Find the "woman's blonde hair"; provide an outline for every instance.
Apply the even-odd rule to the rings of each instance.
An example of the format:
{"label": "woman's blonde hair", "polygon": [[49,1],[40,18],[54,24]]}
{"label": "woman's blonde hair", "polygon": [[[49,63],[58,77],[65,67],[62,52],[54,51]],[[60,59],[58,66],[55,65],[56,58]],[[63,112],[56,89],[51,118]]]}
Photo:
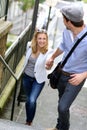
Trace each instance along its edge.
{"label": "woman's blonde hair", "polygon": [[38,34],[45,34],[46,36],[46,40],[47,44],[40,50],[42,54],[43,52],[43,54],[46,53],[48,50],[48,36],[46,30],[42,29],[43,30],[36,30],[33,36],[31,43],[32,52],[35,53],[37,52],[37,38]]}

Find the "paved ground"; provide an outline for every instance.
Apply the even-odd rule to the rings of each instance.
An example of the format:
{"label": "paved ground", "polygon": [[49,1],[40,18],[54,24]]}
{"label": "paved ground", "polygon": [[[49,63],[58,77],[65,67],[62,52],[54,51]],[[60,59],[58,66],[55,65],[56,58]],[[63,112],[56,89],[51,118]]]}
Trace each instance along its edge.
{"label": "paved ground", "polygon": [[[48,85],[48,83],[47,82],[38,100],[37,105],[37,110],[36,114],[32,127],[29,127],[30,130],[45,130],[46,128],[53,127],[55,126],[57,117],[57,90],[52,90]],[[86,82],[82,90],[75,101],[72,105],[71,110],[71,125],[70,130],[80,130],[87,129],[87,102],[86,104],[87,96],[87,87],[86,89],[87,84]],[[27,130],[27,127],[24,125],[23,125],[25,122],[25,108],[24,103],[21,103],[20,106],[17,106],[17,101],[15,105],[14,122],[18,123],[16,124],[20,129],[21,127]],[[5,108],[5,112],[4,115],[1,116],[1,120],[2,119],[7,119],[8,120],[10,119],[11,109],[11,103],[7,105],[7,108]],[[13,128],[17,127],[13,124],[8,122],[4,123],[4,124],[8,126],[10,125],[11,128]],[[4,125],[3,124],[2,120],[0,122],[0,127]],[[4,129],[0,129],[1,130],[6,130]],[[5,126],[3,127],[7,128]],[[19,122],[19,126],[18,124]],[[12,130],[14,129],[10,129]]]}

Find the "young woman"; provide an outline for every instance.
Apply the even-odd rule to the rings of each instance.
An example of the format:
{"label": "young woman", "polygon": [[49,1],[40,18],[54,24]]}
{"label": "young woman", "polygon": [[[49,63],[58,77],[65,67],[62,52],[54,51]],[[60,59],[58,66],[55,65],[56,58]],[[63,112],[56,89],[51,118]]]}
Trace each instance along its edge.
{"label": "young woman", "polygon": [[48,51],[48,36],[46,31],[44,30],[37,30],[34,34],[33,38],[31,42],[28,42],[27,46],[25,62],[25,66],[23,78],[23,87],[27,97],[26,106],[25,104],[26,110],[26,123],[27,125],[31,125],[35,116],[36,108],[36,103],[37,99],[41,92],[45,84],[46,78],[47,80],[47,75],[46,71],[45,66],[46,61],[49,54],[52,54],[52,49],[49,49]]}

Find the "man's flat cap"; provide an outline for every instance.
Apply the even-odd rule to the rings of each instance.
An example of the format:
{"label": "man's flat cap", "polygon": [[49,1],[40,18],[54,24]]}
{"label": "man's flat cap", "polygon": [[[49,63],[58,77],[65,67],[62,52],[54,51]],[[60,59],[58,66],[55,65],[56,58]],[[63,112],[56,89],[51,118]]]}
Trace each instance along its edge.
{"label": "man's flat cap", "polygon": [[66,15],[66,19],[67,17],[70,21],[77,22],[81,22],[79,21],[83,20],[83,19],[84,14],[83,7],[79,5],[72,5],[74,4],[67,6],[63,7],[60,11],[65,17]]}

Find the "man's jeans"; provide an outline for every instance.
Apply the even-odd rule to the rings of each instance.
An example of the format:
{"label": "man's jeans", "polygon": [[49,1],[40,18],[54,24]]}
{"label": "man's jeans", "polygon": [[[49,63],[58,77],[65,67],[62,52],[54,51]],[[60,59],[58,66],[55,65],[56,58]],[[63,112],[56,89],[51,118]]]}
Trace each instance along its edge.
{"label": "man's jeans", "polygon": [[25,92],[27,96],[26,107],[26,122],[32,122],[34,118],[36,110],[36,103],[37,99],[41,92],[44,86],[45,82],[39,84],[36,80],[35,78],[32,78],[25,74],[24,73],[23,80],[23,87]]}
{"label": "man's jeans", "polygon": [[68,80],[70,77],[69,77],[62,75],[61,76],[58,83],[57,88],[58,86],[58,90],[59,94],[58,92],[59,96],[58,106],[58,110],[59,118],[58,116],[56,128],[58,128],[60,130],[69,130],[70,122],[69,123],[70,115],[69,109],[71,105],[75,99],[81,89],[83,85],[85,80],[80,84],[78,86],[74,86],[69,83]]}

